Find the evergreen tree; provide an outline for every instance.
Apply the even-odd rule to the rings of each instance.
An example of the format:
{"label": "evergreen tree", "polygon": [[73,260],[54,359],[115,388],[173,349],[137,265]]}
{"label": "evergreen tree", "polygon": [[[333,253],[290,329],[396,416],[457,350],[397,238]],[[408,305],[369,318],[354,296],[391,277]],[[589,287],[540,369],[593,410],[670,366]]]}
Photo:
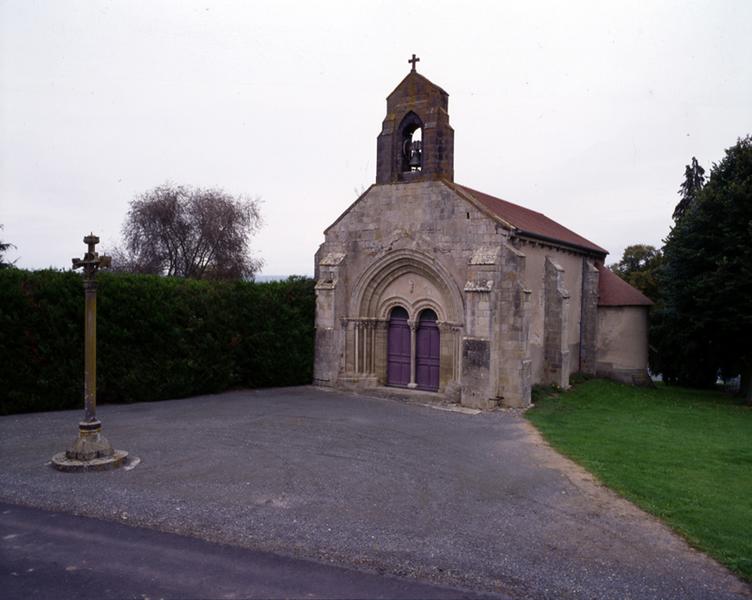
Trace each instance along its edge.
{"label": "evergreen tree", "polygon": [[705,171],[698,163],[696,157],[692,157],[691,164],[685,166],[685,179],[678,192],[681,198],[673,213],[673,220],[677,221],[683,216],[696,200],[698,194],[705,184]]}
{"label": "evergreen tree", "polygon": [[679,219],[666,240],[661,281],[663,288],[664,304],[660,318],[663,368],[668,379],[691,385],[706,385],[714,382],[719,370],[728,375],[742,374],[742,390],[752,403],[752,136],[747,136],[728,149],[720,163],[713,165],[708,182],[694,197]]}

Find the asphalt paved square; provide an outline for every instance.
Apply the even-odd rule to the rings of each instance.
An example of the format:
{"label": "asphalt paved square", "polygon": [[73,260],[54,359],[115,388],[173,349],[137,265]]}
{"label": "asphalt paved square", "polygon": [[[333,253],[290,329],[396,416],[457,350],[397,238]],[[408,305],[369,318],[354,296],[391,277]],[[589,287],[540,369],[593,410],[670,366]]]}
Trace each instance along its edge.
{"label": "asphalt paved square", "polygon": [[683,598],[747,598],[748,587],[715,562],[690,547],[666,527],[595,482],[588,474],[550,449],[522,417],[511,410],[465,414],[403,402],[306,387],[234,392],[161,402],[97,407],[103,430],[114,446],[142,459],[135,468],[99,473],[61,473],[48,466],[49,457],[65,448],[77,434],[78,410],[0,417],[0,500],[198,537],[203,539],[443,584],[500,592],[514,597]]}

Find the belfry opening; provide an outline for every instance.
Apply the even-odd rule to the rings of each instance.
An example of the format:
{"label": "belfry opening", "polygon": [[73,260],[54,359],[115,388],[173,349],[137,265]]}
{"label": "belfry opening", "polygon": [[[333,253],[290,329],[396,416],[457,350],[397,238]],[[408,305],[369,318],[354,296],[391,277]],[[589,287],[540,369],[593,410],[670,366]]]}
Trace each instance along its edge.
{"label": "belfry opening", "polygon": [[411,111],[404,117],[400,126],[401,137],[402,141],[401,146],[401,168],[403,173],[418,172],[422,170],[423,140],[423,124],[421,120],[415,113]]}

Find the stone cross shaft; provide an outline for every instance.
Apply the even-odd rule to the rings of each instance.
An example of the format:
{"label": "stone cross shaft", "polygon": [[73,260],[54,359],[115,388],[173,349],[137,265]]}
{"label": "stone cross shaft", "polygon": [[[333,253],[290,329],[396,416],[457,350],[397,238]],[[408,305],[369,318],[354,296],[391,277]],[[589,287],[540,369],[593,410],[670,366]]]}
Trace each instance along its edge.
{"label": "stone cross shaft", "polygon": [[99,256],[94,247],[99,243],[99,238],[92,234],[82,239],[89,248],[82,259],[72,258],[73,269],[83,268],[85,299],[85,371],[84,380],[85,414],[81,427],[92,428],[98,428],[99,422],[96,417],[96,282],[95,277],[99,268],[111,267],[111,258],[107,256]]}
{"label": "stone cross shaft", "polygon": [[83,420],[79,422],[79,435],[66,450],[53,456],[51,462],[54,468],[67,472],[77,472],[91,470],[104,470],[116,468],[124,464],[128,456],[128,452],[121,450],[114,450],[107,439],[101,432],[101,424],[96,415],[96,274],[99,269],[111,266],[111,258],[107,256],[99,256],[95,249],[100,239],[92,233],[84,238],[84,242],[88,247],[83,259],[76,258],[72,259],[73,269],[83,268],[85,300],[85,344],[84,387],[85,410]]}

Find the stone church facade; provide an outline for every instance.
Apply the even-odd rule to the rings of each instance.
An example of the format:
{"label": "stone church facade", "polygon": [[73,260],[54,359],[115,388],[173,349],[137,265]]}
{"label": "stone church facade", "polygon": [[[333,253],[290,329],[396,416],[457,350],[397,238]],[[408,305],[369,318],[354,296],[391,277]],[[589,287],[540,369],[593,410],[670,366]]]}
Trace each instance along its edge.
{"label": "stone church facade", "polygon": [[377,180],[325,232],[325,240],[316,254],[316,336],[314,382],[319,385],[410,395],[412,389],[434,394],[436,399],[478,408],[529,406],[533,383],[555,384],[566,389],[571,373],[598,374],[637,384],[647,380],[647,298],[603,267],[607,251],[541,214],[455,183],[453,169],[453,130],[449,123],[448,94],[420,74],[414,68],[387,98],[387,113],[377,144]]}

